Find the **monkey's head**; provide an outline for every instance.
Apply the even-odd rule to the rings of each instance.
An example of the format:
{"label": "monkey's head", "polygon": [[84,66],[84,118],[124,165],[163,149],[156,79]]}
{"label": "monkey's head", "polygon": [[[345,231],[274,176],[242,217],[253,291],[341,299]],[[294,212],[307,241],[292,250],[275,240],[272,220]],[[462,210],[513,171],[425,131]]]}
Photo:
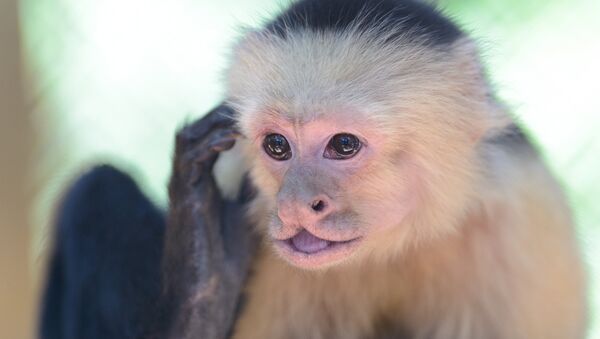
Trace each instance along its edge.
{"label": "monkey's head", "polygon": [[[371,19],[372,12],[360,11],[342,28],[339,20],[324,26],[321,18],[312,18],[309,9],[304,9],[301,21],[286,13],[262,31],[248,33],[235,49],[233,62],[228,72],[228,101],[237,111],[240,131],[247,137],[245,152],[250,158],[251,176],[259,192],[254,208],[265,219],[259,221],[266,238],[283,258],[295,266],[311,269],[326,267],[367,258],[384,259],[391,255],[400,255],[407,246],[451,233],[469,205],[481,168],[479,150],[487,134],[507,121],[491,98],[473,44],[456,27],[439,17],[432,27],[421,27],[421,21]],[[331,2],[323,1],[317,3],[324,6]]]}

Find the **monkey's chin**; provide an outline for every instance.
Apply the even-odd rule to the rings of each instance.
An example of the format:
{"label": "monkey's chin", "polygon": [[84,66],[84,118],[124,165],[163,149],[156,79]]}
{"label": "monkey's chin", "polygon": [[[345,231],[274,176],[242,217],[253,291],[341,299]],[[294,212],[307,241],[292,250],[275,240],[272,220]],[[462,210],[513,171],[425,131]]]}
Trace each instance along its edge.
{"label": "monkey's chin", "polygon": [[336,241],[324,239],[314,235],[306,230],[302,230],[294,236],[287,239],[279,240],[274,240],[274,246],[278,253],[288,262],[297,267],[307,269],[317,269],[329,267],[341,262],[348,258],[357,248],[363,237],[359,237],[341,241]]}

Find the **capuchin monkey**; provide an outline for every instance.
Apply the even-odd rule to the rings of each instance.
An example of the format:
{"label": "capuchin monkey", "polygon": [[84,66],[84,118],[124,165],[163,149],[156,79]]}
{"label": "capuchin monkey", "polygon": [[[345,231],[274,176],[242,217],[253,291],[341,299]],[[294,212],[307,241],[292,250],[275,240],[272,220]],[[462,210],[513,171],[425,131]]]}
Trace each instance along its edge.
{"label": "capuchin monkey", "polygon": [[[299,0],[261,30],[249,31],[235,47],[226,76],[226,103],[177,134],[166,223],[127,176],[110,167],[99,167],[80,179],[66,196],[58,218],[56,239],[42,316],[41,338],[259,338],[552,339],[584,338],[586,325],[585,282],[570,213],[561,191],[529,141],[491,91],[473,41],[452,22],[430,6],[411,0]],[[234,177],[214,177],[212,171],[220,152],[233,148],[229,155],[245,162],[242,190],[234,200],[223,199],[216,180],[224,191],[235,189]]]}

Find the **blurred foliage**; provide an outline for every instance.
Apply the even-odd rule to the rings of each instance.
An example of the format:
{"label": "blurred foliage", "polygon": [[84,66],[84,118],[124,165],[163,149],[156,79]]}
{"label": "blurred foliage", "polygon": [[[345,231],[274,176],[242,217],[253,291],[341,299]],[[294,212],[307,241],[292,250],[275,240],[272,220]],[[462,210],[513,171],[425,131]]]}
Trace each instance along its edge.
{"label": "blurred foliage", "polygon": [[[173,134],[184,121],[198,117],[220,101],[223,89],[220,73],[226,65],[229,51],[243,25],[256,25],[283,6],[272,0],[219,1],[195,0],[162,1],[158,0],[48,0],[22,0],[22,18],[26,53],[30,70],[30,86],[35,105],[39,150],[38,184],[43,187],[32,219],[38,230],[34,251],[39,254],[45,238],[43,228],[53,205],[67,181],[87,165],[101,161],[115,163],[135,174],[147,192],[159,203],[164,204]],[[596,0],[444,0],[440,0],[441,7],[477,39],[482,48],[483,58],[498,93],[541,146],[550,165],[565,185],[573,205],[591,277],[590,292],[595,315],[600,304],[600,210],[594,206],[600,195],[600,138],[596,132],[600,126],[600,102],[597,97],[597,80],[600,76],[600,42],[597,37],[600,27],[600,1]],[[589,338],[600,339],[600,328],[594,315]]]}

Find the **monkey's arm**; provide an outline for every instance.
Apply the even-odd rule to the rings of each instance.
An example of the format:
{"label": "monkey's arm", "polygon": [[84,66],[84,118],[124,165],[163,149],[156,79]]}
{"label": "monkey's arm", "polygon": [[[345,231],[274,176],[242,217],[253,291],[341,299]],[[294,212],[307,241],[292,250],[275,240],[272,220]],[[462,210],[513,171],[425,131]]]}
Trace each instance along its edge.
{"label": "monkey's arm", "polygon": [[250,196],[247,182],[238,201],[222,201],[210,172],[219,152],[233,145],[235,134],[231,128],[232,123],[223,113],[231,114],[226,108],[218,108],[201,120],[183,129],[178,135],[170,191],[170,208],[166,230],[163,216],[143,194],[129,176],[109,166],[97,167],[78,179],[66,194],[57,214],[53,248],[41,307],[39,337],[43,339],[99,339],[152,337],[161,339],[194,337],[212,339],[226,338],[234,320],[240,292],[252,253],[252,244],[247,225],[242,218],[243,204]]}
{"label": "monkey's arm", "polygon": [[248,223],[243,219],[243,204],[250,198],[251,194],[247,180],[237,201],[226,201],[221,197],[212,174],[212,169],[219,153],[232,147],[238,134],[233,128],[232,111],[224,106],[220,106],[198,121],[182,129],[177,135],[172,175],[169,187],[170,202],[166,233],[163,263],[163,273],[164,293],[161,305],[162,313],[168,317],[168,328],[159,330],[163,338],[209,338],[222,339],[228,336],[234,321],[241,289],[246,277],[255,242]]}

